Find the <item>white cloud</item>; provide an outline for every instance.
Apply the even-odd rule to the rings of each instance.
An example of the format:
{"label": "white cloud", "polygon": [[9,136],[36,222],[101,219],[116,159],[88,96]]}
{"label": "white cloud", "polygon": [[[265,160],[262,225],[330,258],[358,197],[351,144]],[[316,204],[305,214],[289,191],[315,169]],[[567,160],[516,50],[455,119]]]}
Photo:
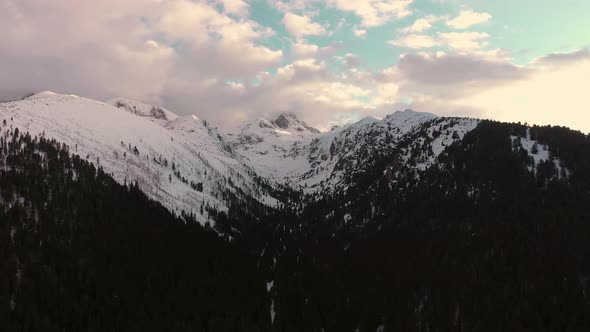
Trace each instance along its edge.
{"label": "white cloud", "polygon": [[354,35],[358,37],[362,37],[366,35],[367,31],[367,30],[362,28],[356,27],[352,29]]}
{"label": "white cloud", "polygon": [[[356,119],[363,115],[384,115],[406,106],[408,99],[416,110],[448,115],[466,115],[542,123],[565,124],[590,131],[590,118],[585,110],[590,109],[584,88],[590,73],[590,53],[587,49],[542,57],[525,66],[516,66],[510,62],[510,55],[504,50],[490,50],[486,48],[489,36],[485,33],[464,31],[427,34],[427,24],[418,24],[391,44],[419,50],[444,46],[445,52],[421,52],[404,55],[396,65],[377,73],[361,70],[359,58],[352,54],[339,57],[345,70],[339,74],[329,70],[329,62],[344,45],[337,43],[322,48],[309,42],[303,36],[326,32],[325,28],[312,21],[309,14],[302,15],[305,28],[295,30],[290,58],[293,63],[286,63],[282,52],[260,45],[258,41],[273,35],[273,31],[249,19],[245,1],[219,0],[175,0],[157,1],[131,0],[75,1],[5,0],[0,15],[1,41],[0,56],[0,98],[42,90],[55,90],[104,100],[119,95],[162,104],[180,113],[196,114],[215,123],[234,124],[237,119],[250,119],[282,111],[304,112],[303,117],[310,123],[322,127],[335,121]],[[385,1],[329,0],[329,6],[357,14],[361,19],[357,34],[364,35],[369,28],[408,14],[407,1],[388,7]],[[306,14],[307,0],[292,1]],[[222,12],[214,6],[224,3]]]}
{"label": "white cloud", "polygon": [[448,21],[447,20],[447,25],[456,29],[465,29],[474,25],[481,24],[489,21],[493,17],[489,13],[481,12],[476,12],[470,9],[463,9],[458,16]]}
{"label": "white cloud", "polygon": [[292,46],[292,53],[298,58],[307,58],[315,56],[318,52],[320,48],[317,45],[313,44],[309,44],[302,40],[297,40]]}
{"label": "white cloud", "polygon": [[273,1],[269,1],[275,8],[284,13],[297,11],[301,11],[305,9],[310,5],[319,1],[315,0],[277,0]]}
{"label": "white cloud", "polygon": [[361,26],[367,28],[380,26],[392,20],[406,17],[412,14],[410,7],[414,0],[279,0],[271,2],[275,8],[283,12],[300,12],[310,7],[316,6],[324,2],[327,6],[343,11],[353,13],[361,19]]}
{"label": "white cloud", "polygon": [[[386,82],[388,83],[378,84],[377,87],[377,94],[373,100],[373,104],[381,106],[382,105],[391,105],[397,103],[399,100],[399,85],[393,82]],[[392,112],[391,108],[390,110],[385,112]]]}
{"label": "white cloud", "polygon": [[319,47],[318,45],[306,42],[303,38],[299,38],[291,44],[291,50],[292,60],[310,59],[325,59],[330,57],[336,52],[342,48],[342,43],[334,43],[323,47]]}
{"label": "white cloud", "polygon": [[457,50],[464,51],[469,51],[480,50],[488,45],[487,39],[490,37],[487,33],[473,32],[448,32],[446,33],[438,33],[437,35],[433,36],[422,34],[410,34],[394,40],[388,41],[391,45],[413,49],[424,49],[436,47],[446,47]]}
{"label": "white cloud", "polygon": [[419,33],[424,32],[431,29],[432,28],[432,24],[437,21],[441,19],[440,18],[435,16],[427,16],[429,17],[420,18],[415,20],[413,24],[407,27],[402,29],[401,31],[405,33]]}
{"label": "white cloud", "polygon": [[244,0],[217,0],[219,1],[217,2],[222,4],[224,8],[224,12],[228,13],[229,14],[234,14],[243,17],[247,15],[249,10],[249,6],[247,2]]}
{"label": "white cloud", "polygon": [[[339,118],[344,114],[353,114],[366,106],[359,98],[368,98],[372,92],[369,86],[358,83],[351,79],[344,79],[330,72],[326,67],[326,62],[310,59],[302,59],[278,68],[275,76],[267,73],[260,75],[260,84],[256,86],[248,86],[246,93],[241,96],[236,96],[229,106],[224,107],[226,116],[232,121],[249,120],[261,116],[271,116],[275,113],[288,111],[302,114],[306,121],[324,129],[334,118]],[[314,110],[307,113],[306,110]]]}
{"label": "white cloud", "polygon": [[412,25],[413,26],[408,27],[407,31],[410,32],[422,32],[428,30],[432,27],[432,24],[427,20],[422,18],[415,21]]}
{"label": "white cloud", "polygon": [[[13,9],[0,11],[0,31],[2,31],[3,45],[0,49],[0,98],[10,95],[20,95],[39,90],[53,90],[101,99],[122,95],[151,102],[159,102],[191,91],[202,81],[213,79],[224,81],[233,77],[246,77],[281,62],[282,53],[256,44],[257,40],[268,37],[273,32],[250,20],[226,15],[228,11],[235,15],[240,9],[239,1],[226,0],[226,12],[219,13],[210,2],[196,2],[185,0],[156,1],[130,0],[125,1],[107,0],[93,2],[60,0],[48,1],[27,0],[5,1]],[[181,108],[179,112],[189,112],[188,108]]]}
{"label": "white cloud", "polygon": [[322,35],[326,34],[325,28],[321,25],[317,23],[312,21],[310,17],[303,15],[299,15],[289,12],[284,15],[284,16],[282,21],[289,33],[294,36],[298,37],[312,35]]}
{"label": "white cloud", "polygon": [[365,27],[374,27],[382,25],[394,19],[402,18],[411,15],[411,11],[409,8],[413,1],[414,0],[326,0],[327,4],[340,10],[354,13],[361,18],[361,24]]}
{"label": "white cloud", "polygon": [[450,32],[446,33],[439,33],[438,35],[441,41],[441,43],[453,49],[460,50],[471,50],[480,49],[488,45],[487,40],[490,36],[486,33],[476,32]]}
{"label": "white cloud", "polygon": [[435,38],[428,35],[410,34],[411,35],[404,36],[396,40],[388,41],[391,45],[409,48],[414,49],[431,48],[440,45],[440,41]]}

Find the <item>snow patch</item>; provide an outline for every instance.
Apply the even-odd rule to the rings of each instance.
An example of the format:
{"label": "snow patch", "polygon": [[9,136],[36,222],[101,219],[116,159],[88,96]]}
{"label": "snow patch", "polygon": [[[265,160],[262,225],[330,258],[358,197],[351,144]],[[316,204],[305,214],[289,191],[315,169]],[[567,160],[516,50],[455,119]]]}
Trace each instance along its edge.
{"label": "snow patch", "polygon": [[38,98],[49,97],[57,95],[57,94],[51,91],[44,91],[37,93],[29,97],[27,97],[31,99]]}
{"label": "snow patch", "polygon": [[538,141],[530,139],[530,129],[527,129],[526,137],[512,136],[511,135],[511,139],[513,146],[520,145],[527,153],[532,159],[533,165],[527,166],[530,172],[536,172],[538,166],[542,161],[552,160],[557,170],[557,176],[559,180],[564,174],[566,178],[570,176],[570,171],[566,168],[563,167],[563,162],[559,159],[551,155],[548,146],[540,143]]}
{"label": "snow patch", "polygon": [[271,325],[274,324],[275,314],[275,306],[274,299],[272,299],[271,302],[270,309]]}

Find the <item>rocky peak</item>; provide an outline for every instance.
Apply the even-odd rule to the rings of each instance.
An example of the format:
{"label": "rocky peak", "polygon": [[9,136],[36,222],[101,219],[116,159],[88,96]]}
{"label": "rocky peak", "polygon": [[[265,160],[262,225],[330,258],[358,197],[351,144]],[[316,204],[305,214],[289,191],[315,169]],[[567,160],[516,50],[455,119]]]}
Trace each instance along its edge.
{"label": "rocky peak", "polygon": [[274,125],[280,128],[285,129],[289,128],[290,125],[294,122],[299,122],[299,120],[295,114],[293,113],[282,113],[273,121],[272,122]]}
{"label": "rocky peak", "polygon": [[297,131],[308,131],[312,133],[320,133],[320,131],[308,125],[303,121],[298,119],[298,117],[293,113],[282,113],[274,120],[271,123],[277,127],[283,129],[294,129]]}
{"label": "rocky peak", "polygon": [[129,112],[139,116],[148,118],[163,125],[178,118],[177,115],[159,106],[146,104],[138,101],[126,98],[116,98],[106,102],[109,104],[118,108]]}

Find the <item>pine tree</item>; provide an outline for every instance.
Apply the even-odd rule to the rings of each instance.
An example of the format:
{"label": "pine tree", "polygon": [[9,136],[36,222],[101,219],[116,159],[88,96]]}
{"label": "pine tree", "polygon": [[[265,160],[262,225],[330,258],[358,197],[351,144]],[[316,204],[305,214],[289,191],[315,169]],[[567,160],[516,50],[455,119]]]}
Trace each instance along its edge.
{"label": "pine tree", "polygon": [[536,142],[532,145],[531,152],[534,155],[538,154],[539,151],[537,142]]}

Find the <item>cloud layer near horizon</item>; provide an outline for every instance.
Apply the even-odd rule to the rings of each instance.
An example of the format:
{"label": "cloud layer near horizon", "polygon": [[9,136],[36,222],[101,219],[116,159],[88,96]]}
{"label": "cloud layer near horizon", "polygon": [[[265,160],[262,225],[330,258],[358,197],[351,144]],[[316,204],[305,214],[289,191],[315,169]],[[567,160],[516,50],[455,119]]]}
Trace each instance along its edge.
{"label": "cloud layer near horizon", "polygon": [[[484,117],[510,121],[561,124],[590,132],[590,105],[583,89],[590,77],[590,53],[586,48],[562,54],[549,54],[524,65],[514,65],[508,50],[488,47],[489,33],[469,29],[494,19],[490,14],[464,8],[457,14],[446,17],[420,14],[412,11],[412,0],[388,1],[326,1],[320,6],[356,17],[356,23],[324,24],[317,19],[319,1],[305,0],[271,3],[281,15],[278,19],[285,31],[277,31],[250,18],[251,5],[245,0],[129,0],[122,2],[117,0],[87,1],[0,0],[0,99],[7,99],[42,90],[76,94],[102,100],[123,96],[163,105],[180,114],[194,114],[224,126],[231,126],[245,120],[286,111],[298,113],[308,122],[322,129],[369,115],[381,116],[406,107],[443,115]],[[344,42],[334,38],[327,46],[311,42],[310,37],[329,37],[348,25],[350,35],[361,39],[373,29],[393,21],[411,17],[410,24],[390,36],[389,45],[402,49],[402,54],[393,65],[371,70],[364,66],[363,58],[344,50]],[[267,40],[277,38],[289,46],[284,48],[271,47]],[[435,31],[437,23],[448,30]]]}

